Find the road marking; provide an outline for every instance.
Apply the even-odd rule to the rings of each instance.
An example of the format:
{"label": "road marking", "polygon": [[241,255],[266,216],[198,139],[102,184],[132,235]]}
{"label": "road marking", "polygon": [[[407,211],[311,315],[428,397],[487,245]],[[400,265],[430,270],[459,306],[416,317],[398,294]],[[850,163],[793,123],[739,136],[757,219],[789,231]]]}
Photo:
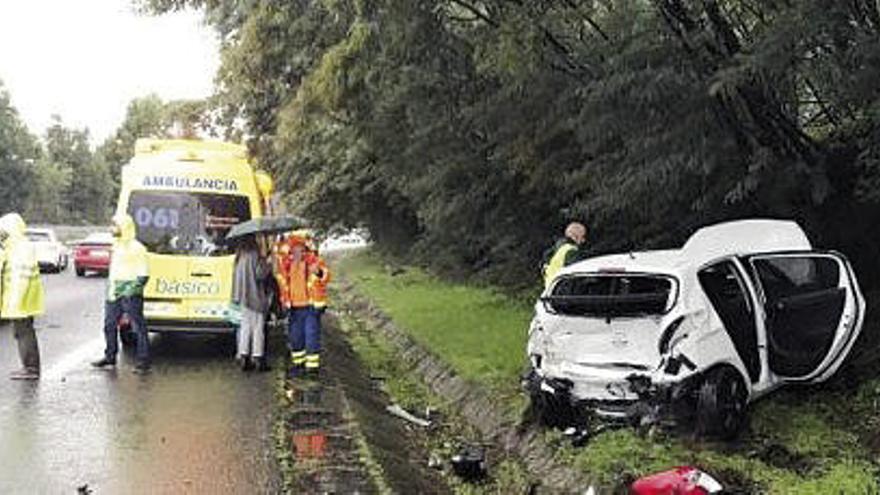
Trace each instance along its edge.
{"label": "road marking", "polygon": [[97,359],[103,355],[104,343],[103,337],[98,337],[82,345],[71,352],[64,355],[64,357],[42,373],[42,378],[50,380],[57,380],[62,378],[75,369],[87,369],[90,360]]}

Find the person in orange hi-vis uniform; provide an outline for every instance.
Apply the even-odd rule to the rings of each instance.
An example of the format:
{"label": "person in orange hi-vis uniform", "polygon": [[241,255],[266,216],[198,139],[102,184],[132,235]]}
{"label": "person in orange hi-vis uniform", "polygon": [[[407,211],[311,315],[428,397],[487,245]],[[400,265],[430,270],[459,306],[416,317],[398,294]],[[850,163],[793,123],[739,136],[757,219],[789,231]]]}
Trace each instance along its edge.
{"label": "person in orange hi-vis uniform", "polygon": [[317,371],[320,367],[320,352],[321,318],[328,305],[327,286],[330,281],[330,271],[326,263],[319,254],[317,248],[310,242],[306,242],[306,264],[308,273],[307,284],[307,291],[309,295],[311,310],[306,319],[305,332],[305,346],[306,350],[305,367],[306,371]]}
{"label": "person in orange hi-vis uniform", "polygon": [[327,305],[326,286],[329,281],[330,273],[325,263],[316,253],[309,237],[296,233],[276,245],[276,277],[278,282],[280,302],[288,312],[288,345],[290,349],[294,375],[304,369],[308,371],[317,371],[320,366],[320,317]]}

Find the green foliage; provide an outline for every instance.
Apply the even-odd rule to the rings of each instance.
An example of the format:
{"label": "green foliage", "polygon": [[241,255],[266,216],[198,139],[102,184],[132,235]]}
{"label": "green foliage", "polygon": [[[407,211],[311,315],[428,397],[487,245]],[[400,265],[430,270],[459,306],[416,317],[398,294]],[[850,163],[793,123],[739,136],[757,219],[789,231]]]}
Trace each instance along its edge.
{"label": "green foliage", "polygon": [[202,8],[223,39],[223,59],[215,100],[221,120],[238,136],[247,136],[254,156],[277,175],[290,207],[324,225],[366,225],[384,250],[410,254],[449,274],[484,275],[505,286],[524,287],[535,284],[538,257],[571,218],[586,220],[594,252],[679,245],[698,225],[745,216],[778,216],[798,218],[819,244],[843,250],[855,260],[864,284],[880,283],[880,262],[860,235],[880,220],[880,128],[877,117],[880,106],[880,15],[876,2],[712,0],[516,2],[501,0],[386,0],[338,1],[140,0],[135,3],[148,12],[166,12],[188,7]]}
{"label": "green foliage", "polygon": [[113,197],[112,181],[106,163],[94,154],[89,143],[89,134],[87,129],[73,129],[65,126],[60,117],[56,115],[46,132],[44,140],[46,151],[45,162],[40,164],[36,170],[42,174],[34,188],[35,196],[28,211],[32,214],[27,220],[50,223],[101,223],[107,221]]}
{"label": "green foliage", "polygon": [[30,200],[30,192],[36,179],[35,164],[41,153],[39,145],[35,137],[29,133],[14,107],[12,107],[9,95],[0,81],[0,212],[19,211],[24,211]]}
{"label": "green foliage", "polygon": [[361,291],[376,302],[398,323],[410,331],[415,339],[437,352],[438,356],[451,364],[461,376],[496,388],[500,394],[515,395],[519,375],[522,371],[526,332],[531,313],[530,308],[512,302],[490,290],[447,284],[428,275],[418,268],[406,267],[403,273],[393,275],[383,268],[380,259],[374,255],[361,254],[340,260],[339,270],[356,283]]}

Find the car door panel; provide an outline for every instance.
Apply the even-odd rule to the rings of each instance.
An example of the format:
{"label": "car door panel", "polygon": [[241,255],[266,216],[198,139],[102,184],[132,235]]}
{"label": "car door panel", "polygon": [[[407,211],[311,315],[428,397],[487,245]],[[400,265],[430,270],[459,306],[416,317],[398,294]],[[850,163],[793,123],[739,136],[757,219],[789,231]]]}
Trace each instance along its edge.
{"label": "car door panel", "polygon": [[748,260],[752,270],[752,277],[760,289],[766,317],[764,328],[768,345],[768,359],[770,370],[780,378],[790,381],[808,381],[825,379],[840,365],[848,352],[855,334],[860,330],[860,319],[856,318],[862,311],[864,304],[857,282],[846,259],[837,253],[817,252],[775,253],[751,256]]}

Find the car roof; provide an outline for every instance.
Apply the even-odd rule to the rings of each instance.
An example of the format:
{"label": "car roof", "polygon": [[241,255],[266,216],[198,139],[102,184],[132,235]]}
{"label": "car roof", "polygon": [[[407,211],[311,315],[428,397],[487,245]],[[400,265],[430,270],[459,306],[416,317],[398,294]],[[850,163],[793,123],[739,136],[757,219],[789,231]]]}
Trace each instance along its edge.
{"label": "car roof", "polygon": [[796,222],[787,220],[757,219],[748,219],[721,223],[700,229],[691,236],[682,248],[683,255],[688,259],[702,263],[727,256],[786,251],[798,251],[811,250],[812,247],[806,235]]}
{"label": "car roof", "polygon": [[26,228],[26,233],[51,233],[53,229],[43,228]]}
{"label": "car roof", "polygon": [[672,274],[680,273],[690,267],[698,267],[717,259],[729,256],[786,251],[803,251],[812,249],[810,242],[798,224],[794,221],[762,219],[749,219],[720,223],[697,230],[680,249],[643,251],[605,255],[587,259],[564,268],[559,274],[622,270],[629,272],[642,272]]}
{"label": "car roof", "polygon": [[100,242],[113,243],[113,237],[111,233],[103,232],[90,233],[85,239],[80,242]]}

